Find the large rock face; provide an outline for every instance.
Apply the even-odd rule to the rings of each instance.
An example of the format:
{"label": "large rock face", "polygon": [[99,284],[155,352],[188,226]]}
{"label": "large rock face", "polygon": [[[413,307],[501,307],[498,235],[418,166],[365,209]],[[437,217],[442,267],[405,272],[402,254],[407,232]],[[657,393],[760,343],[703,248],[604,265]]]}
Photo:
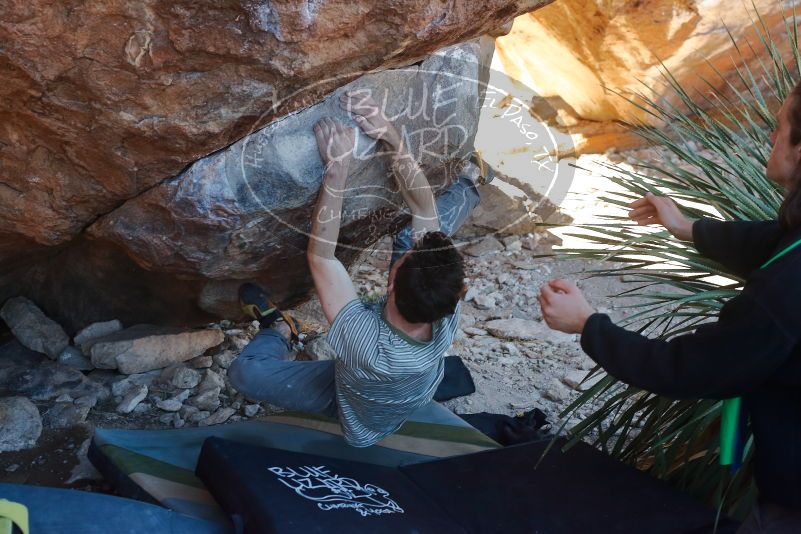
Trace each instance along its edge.
{"label": "large rock face", "polygon": [[[582,148],[602,151],[610,146],[620,146],[624,141],[620,136],[607,134],[623,131],[613,125],[614,120],[648,120],[647,116],[615,93],[631,94],[649,89],[655,90],[657,97],[666,94],[664,80],[659,72],[660,59],[682,85],[689,90],[706,88],[702,76],[719,87],[736,78],[732,58],[737,55],[726,28],[731,31],[747,60],[754,60],[753,54],[745,40],[749,39],[758,52],[762,47],[752,25],[756,19],[751,2],[733,2],[729,0],[649,0],[634,2],[615,0],[560,0],[540,10],[517,18],[510,33],[496,40],[497,53],[509,75],[536,88],[542,97],[555,97],[550,103],[570,115],[594,124],[573,124],[572,132],[599,138]],[[779,43],[786,43],[783,52],[789,53],[789,41],[786,36],[782,12],[791,15],[790,4],[773,0],[754,0],[754,4],[770,32]]]}
{"label": "large rock face", "polygon": [[[248,276],[279,261],[292,270],[284,285],[289,296],[309,289],[299,262],[302,239],[289,240],[266,223],[236,188],[221,178],[235,156],[218,154],[180,174],[187,165],[298,109],[306,108],[365,72],[411,64],[446,46],[493,30],[515,16],[546,4],[551,0],[491,0],[487,2],[280,1],[174,2],[159,1],[87,3],[38,1],[5,3],[0,9],[0,70],[3,76],[0,97],[0,299],[24,292],[73,329],[120,309],[119,319],[182,322],[197,319],[196,296],[202,292],[206,302],[219,302],[219,287],[206,287],[208,281]],[[272,126],[256,140],[277,172],[263,171],[261,186],[275,193],[265,202],[299,224],[308,213],[316,176],[286,175],[285,169],[313,170],[310,136],[298,133],[289,144],[281,137],[292,128]],[[353,240],[366,239],[366,225],[353,219],[346,232]],[[306,112],[306,122],[331,109],[325,102]],[[312,126],[291,117],[287,121],[297,129]],[[372,176],[359,166],[359,179]],[[94,242],[83,237],[88,227]]]}
{"label": "large rock face", "polygon": [[265,123],[301,104],[286,97],[326,77],[334,79],[317,87],[318,97],[352,77],[373,68],[404,64],[424,57],[441,47],[489,31],[512,17],[546,2],[498,0],[487,2],[424,2],[260,0],[202,1],[111,1],[98,3],[40,0],[29,2],[5,2],[0,10],[0,65],[4,80],[0,92],[4,128],[0,132],[3,167],[0,229],[18,238],[50,246],[69,240],[100,215],[182,169],[188,163],[237,139],[257,122]]}
{"label": "large rock face", "polygon": [[[323,117],[332,116],[356,127],[348,113],[340,108],[338,99],[341,91],[370,91],[378,102],[386,101],[387,114],[396,118],[394,122],[408,133],[409,143],[433,181],[441,183],[446,177],[443,166],[457,158],[469,155],[478,120],[479,103],[480,44],[475,42],[443,49],[416,66],[381,72],[360,78],[320,102],[273,123],[221,151],[200,160],[184,172],[126,203],[88,228],[90,237],[112,241],[126,248],[137,263],[147,268],[216,279],[243,279],[258,275],[284,256],[288,247],[304,249],[310,224],[310,209],[318,196],[323,167],[311,126]],[[379,155],[377,143],[358,130],[355,154],[352,160],[343,209],[347,243],[357,244],[383,235],[379,226],[372,237],[353,224],[369,218],[368,213],[384,210],[396,214],[403,206],[384,156]],[[354,230],[365,236],[352,236]]]}

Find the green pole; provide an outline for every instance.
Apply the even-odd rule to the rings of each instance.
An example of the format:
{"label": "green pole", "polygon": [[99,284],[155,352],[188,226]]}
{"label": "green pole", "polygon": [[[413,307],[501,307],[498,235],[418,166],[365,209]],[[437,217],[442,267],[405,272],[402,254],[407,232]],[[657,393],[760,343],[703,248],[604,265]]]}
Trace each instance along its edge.
{"label": "green pole", "polygon": [[720,465],[732,465],[735,461],[735,457],[737,446],[737,427],[739,423],[739,416],[741,404],[741,397],[729,399],[723,401],[721,416],[720,445]]}

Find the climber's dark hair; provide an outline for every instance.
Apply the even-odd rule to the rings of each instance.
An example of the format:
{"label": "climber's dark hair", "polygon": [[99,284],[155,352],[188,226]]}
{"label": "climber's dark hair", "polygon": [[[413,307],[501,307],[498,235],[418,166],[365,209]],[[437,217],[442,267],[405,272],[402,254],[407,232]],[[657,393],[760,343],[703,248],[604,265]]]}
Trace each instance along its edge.
{"label": "climber's dark hair", "polygon": [[464,260],[450,238],[442,232],[427,232],[414,246],[395,274],[394,285],[395,302],[400,313],[410,323],[430,323],[454,313],[456,307],[464,291]]}
{"label": "climber's dark hair", "polygon": [[[790,229],[798,227],[801,223],[801,161],[796,167],[789,182],[785,196],[779,211],[779,220],[782,226],[786,229]],[[795,146],[801,143],[801,82],[798,82],[787,97],[792,99],[790,104],[788,113],[790,128],[789,138],[791,145]]]}

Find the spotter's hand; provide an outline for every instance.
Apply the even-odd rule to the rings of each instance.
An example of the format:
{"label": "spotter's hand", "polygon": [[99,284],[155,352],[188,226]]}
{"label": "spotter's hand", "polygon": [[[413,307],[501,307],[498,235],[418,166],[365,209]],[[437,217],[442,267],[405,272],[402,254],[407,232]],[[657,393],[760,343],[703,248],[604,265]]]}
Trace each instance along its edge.
{"label": "spotter's hand", "polygon": [[548,282],[542,286],[539,298],[543,318],[548,326],[552,329],[572,334],[581,333],[588,318],[594,311],[578,288],[574,283],[559,278]]}
{"label": "spotter's hand", "polygon": [[659,224],[666,228],[675,238],[685,241],[692,241],[692,231],[693,221],[683,215],[673,200],[665,196],[657,196],[648,192],[644,197],[629,204],[630,210],[628,216],[639,225]]}

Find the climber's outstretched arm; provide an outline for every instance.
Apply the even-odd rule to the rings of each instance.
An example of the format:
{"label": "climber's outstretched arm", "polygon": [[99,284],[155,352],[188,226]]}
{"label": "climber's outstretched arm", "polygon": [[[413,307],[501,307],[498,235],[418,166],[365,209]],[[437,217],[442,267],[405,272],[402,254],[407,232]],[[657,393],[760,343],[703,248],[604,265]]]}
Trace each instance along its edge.
{"label": "climber's outstretched arm", "polygon": [[352,113],[355,121],[368,136],[383,142],[392,154],[392,171],[401,193],[412,214],[412,226],[413,238],[417,239],[429,231],[438,231],[440,227],[434,195],[427,178],[409,149],[405,139],[398,130],[387,118],[376,102],[372,98],[367,90],[344,93],[340,98],[341,106]]}
{"label": "climber's outstretched arm", "polygon": [[427,178],[414,157],[406,148],[402,140],[396,145],[392,166],[393,174],[398,184],[405,201],[409,207],[412,214],[412,233],[414,241],[418,239],[425,233],[439,231],[440,227],[435,198]]}
{"label": "climber's outstretched arm", "polygon": [[342,204],[349,164],[353,149],[355,131],[330,118],[324,118],[314,126],[314,130],[320,152],[325,168],[320,191],[313,216],[307,254],[308,263],[324,313],[330,324],[347,303],[357,298],[356,290],[345,267],[335,256],[335,252],[340,229]]}

